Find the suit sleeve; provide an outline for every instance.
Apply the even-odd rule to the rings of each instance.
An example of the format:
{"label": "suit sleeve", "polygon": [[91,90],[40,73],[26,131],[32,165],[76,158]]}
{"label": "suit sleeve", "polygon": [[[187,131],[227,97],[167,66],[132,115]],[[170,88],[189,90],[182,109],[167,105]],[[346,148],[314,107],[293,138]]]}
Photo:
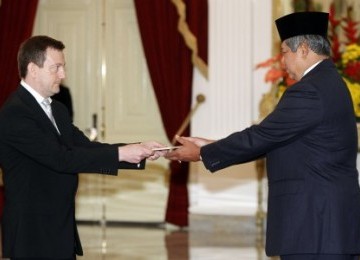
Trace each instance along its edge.
{"label": "suit sleeve", "polygon": [[225,168],[232,165],[243,163],[254,160],[265,155],[272,150],[293,141],[297,138],[313,128],[321,119],[323,114],[323,108],[321,99],[316,89],[311,85],[302,83],[294,85],[285,92],[274,111],[270,114],[258,125],[254,125],[242,131],[234,133],[225,138],[201,148],[201,154],[203,162],[206,168],[212,172]]}
{"label": "suit sleeve", "polygon": [[[116,147],[117,150],[119,146],[127,145],[124,143],[112,144],[102,143],[94,141],[90,141],[84,134],[84,133],[74,126],[72,127],[74,127],[73,131],[73,135],[76,137],[74,138],[76,141],[78,146],[81,146],[90,148],[94,148],[108,146]],[[145,169],[146,161],[145,159],[139,163],[119,162],[118,161],[117,167],[118,169],[137,170],[141,170]]]}
{"label": "suit sleeve", "polygon": [[[68,137],[55,136],[54,131],[50,131],[48,126],[43,123],[43,119],[39,113],[30,113],[25,109],[20,111],[17,107],[16,111],[8,110],[7,123],[6,127],[1,127],[2,140],[8,148],[6,153],[13,153],[6,156],[14,156],[14,164],[19,162],[19,160],[31,160],[48,168],[56,172],[72,174],[82,172],[116,175],[119,167],[134,168],[140,168],[138,164],[131,165],[118,163],[118,145],[95,143],[90,142],[84,134],[74,126],[70,125],[64,130],[64,134]],[[20,152],[24,157],[17,157]]]}
{"label": "suit sleeve", "polygon": [[[64,118],[63,120],[66,120],[71,127],[71,131],[69,135],[70,135],[72,140],[74,141],[74,145],[78,147],[91,148],[99,148],[107,146],[112,146],[118,148],[119,146],[126,145],[125,143],[112,144],[102,143],[96,141],[92,141],[81,131],[68,120],[68,119]],[[146,160],[144,159],[139,163],[119,162],[117,166],[118,169],[129,169],[138,170],[145,169]]]}

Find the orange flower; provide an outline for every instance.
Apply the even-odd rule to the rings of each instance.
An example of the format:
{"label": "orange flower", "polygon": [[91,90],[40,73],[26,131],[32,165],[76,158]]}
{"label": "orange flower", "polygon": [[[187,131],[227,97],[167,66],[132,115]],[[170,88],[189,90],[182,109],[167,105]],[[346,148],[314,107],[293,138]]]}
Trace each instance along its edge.
{"label": "orange flower", "polygon": [[258,64],[257,64],[256,68],[264,68],[269,67],[269,68],[265,75],[265,82],[271,82],[272,84],[276,84],[288,87],[295,83],[296,81],[291,79],[288,74],[285,70],[283,65],[281,61],[282,55],[278,54],[273,57],[265,61]]}
{"label": "orange flower", "polygon": [[265,76],[265,80],[266,84],[268,82],[274,83],[273,84],[278,82],[278,81],[283,79],[285,75],[285,74],[284,70],[276,68],[270,68],[267,72]]}
{"label": "orange flower", "polygon": [[288,87],[294,84],[295,82],[296,84],[296,80],[293,79],[288,76],[287,76],[285,80],[286,87],[287,85]]}
{"label": "orange flower", "polygon": [[267,67],[271,67],[281,62],[281,54],[279,54],[267,60],[256,65],[256,69],[261,68]]}

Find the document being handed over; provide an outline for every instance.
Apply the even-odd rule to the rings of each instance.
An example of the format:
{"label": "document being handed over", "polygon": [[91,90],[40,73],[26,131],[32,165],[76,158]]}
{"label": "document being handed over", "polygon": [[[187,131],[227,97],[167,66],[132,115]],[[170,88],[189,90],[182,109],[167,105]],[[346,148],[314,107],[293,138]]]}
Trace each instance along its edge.
{"label": "document being handed over", "polygon": [[167,147],[154,148],[151,150],[155,151],[159,151],[170,150],[168,151],[176,149],[182,146],[165,146]]}

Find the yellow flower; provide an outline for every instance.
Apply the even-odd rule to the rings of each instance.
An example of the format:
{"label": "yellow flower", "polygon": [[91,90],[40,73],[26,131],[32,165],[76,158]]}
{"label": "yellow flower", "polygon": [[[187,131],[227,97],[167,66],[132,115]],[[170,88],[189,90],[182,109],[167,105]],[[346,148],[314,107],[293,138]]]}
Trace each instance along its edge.
{"label": "yellow flower", "polygon": [[360,117],[360,83],[355,82],[351,82],[348,80],[344,78],[344,80],[346,83],[351,95],[353,102],[354,109],[356,117]]}
{"label": "yellow flower", "polygon": [[345,46],[345,48],[344,52],[343,52],[341,57],[342,65],[345,66],[351,61],[354,61],[359,59],[360,57],[360,47],[359,45],[354,43],[355,44],[352,44]]}
{"label": "yellow flower", "polygon": [[280,99],[283,94],[287,88],[288,87],[283,84],[279,84],[278,86],[278,90],[276,94],[277,98]]}

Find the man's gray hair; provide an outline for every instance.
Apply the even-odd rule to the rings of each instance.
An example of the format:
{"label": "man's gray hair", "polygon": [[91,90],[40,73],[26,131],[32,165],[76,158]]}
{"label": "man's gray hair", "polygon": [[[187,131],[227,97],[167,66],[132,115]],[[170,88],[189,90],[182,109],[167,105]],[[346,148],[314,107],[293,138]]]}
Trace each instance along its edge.
{"label": "man's gray hair", "polygon": [[322,36],[318,35],[298,35],[300,36],[295,36],[287,39],[284,41],[286,45],[290,48],[292,52],[296,52],[296,51],[300,46],[302,44],[307,44],[312,51],[319,55],[321,55],[330,56],[331,52],[331,47],[329,41]]}

